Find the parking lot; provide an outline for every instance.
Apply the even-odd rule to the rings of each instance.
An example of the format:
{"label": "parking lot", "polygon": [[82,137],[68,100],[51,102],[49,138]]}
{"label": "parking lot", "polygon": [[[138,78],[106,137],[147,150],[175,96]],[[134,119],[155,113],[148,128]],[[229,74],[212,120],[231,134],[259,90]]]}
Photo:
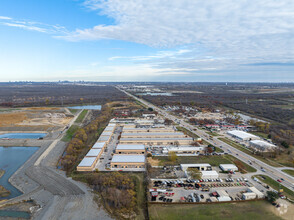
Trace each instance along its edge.
{"label": "parking lot", "polygon": [[215,194],[216,190],[225,190],[229,195],[232,201],[241,200],[242,196],[241,192],[247,191],[248,187],[254,186],[247,179],[241,178],[227,178],[225,179],[219,179],[197,180],[191,180],[187,179],[177,180],[156,180],[152,181],[152,186],[150,190],[151,191],[155,190],[159,195],[155,198],[151,199],[151,201],[162,202],[211,202],[216,201],[216,196]]}
{"label": "parking lot", "polygon": [[121,133],[122,131],[122,127],[117,127],[114,131],[112,136],[104,151],[100,157],[95,168],[99,170],[100,171],[105,171],[109,169],[110,168],[110,164],[112,157],[113,153],[115,152],[116,146],[118,143],[118,137]]}

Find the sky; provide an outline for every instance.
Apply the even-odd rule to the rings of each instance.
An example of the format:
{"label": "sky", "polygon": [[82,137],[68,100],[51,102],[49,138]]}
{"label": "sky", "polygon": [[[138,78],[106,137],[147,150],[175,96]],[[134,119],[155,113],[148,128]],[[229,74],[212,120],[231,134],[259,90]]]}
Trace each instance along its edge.
{"label": "sky", "polygon": [[294,82],[294,0],[288,0],[169,0],[62,0],[0,0],[0,81],[51,81],[66,80],[105,81],[155,81],[190,82]]}

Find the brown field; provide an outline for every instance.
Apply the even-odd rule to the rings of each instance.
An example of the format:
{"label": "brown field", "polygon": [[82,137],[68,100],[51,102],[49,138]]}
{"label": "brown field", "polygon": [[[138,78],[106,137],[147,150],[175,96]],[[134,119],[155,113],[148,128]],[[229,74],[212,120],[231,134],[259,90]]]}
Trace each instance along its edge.
{"label": "brown field", "polygon": [[72,118],[73,117],[68,116],[66,111],[61,108],[34,107],[32,108],[24,108],[20,110],[13,111],[0,113],[0,127],[30,127],[32,126],[37,127],[39,126],[47,128],[57,126],[63,126],[69,123]]}
{"label": "brown field", "polygon": [[151,166],[159,166],[160,160],[154,159],[152,157],[148,157],[147,160],[149,164],[150,162]]}

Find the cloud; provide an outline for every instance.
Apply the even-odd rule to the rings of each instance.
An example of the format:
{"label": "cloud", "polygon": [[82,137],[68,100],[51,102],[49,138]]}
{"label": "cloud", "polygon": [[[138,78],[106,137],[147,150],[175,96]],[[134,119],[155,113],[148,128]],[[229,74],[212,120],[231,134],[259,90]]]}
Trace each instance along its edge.
{"label": "cloud", "polygon": [[183,54],[191,52],[193,50],[184,49],[181,49],[177,50],[172,50],[166,51],[168,50],[159,51],[155,54],[154,55],[138,56],[118,56],[110,57],[109,60],[116,60],[121,59],[131,61],[145,61],[154,59],[171,58],[175,58]]}
{"label": "cloud", "polygon": [[[69,32],[65,27],[58,25],[51,25],[38,22],[23,20],[16,20],[12,18],[8,17],[0,16],[0,26],[1,25],[19,28],[31,31],[35,31],[43,33],[52,34],[68,34]],[[5,20],[3,21],[1,21],[1,20]]]}
{"label": "cloud", "polygon": [[[97,25],[92,28],[80,29],[60,37],[70,41],[110,39],[127,41],[146,45],[156,48],[160,48],[159,52],[144,56],[115,56],[108,59],[113,62],[134,62],[134,66],[142,64],[148,64],[157,72],[189,72],[197,74],[201,72],[215,72],[245,74],[264,67],[264,65],[246,65],[254,63],[285,63],[293,61],[294,57],[294,6],[293,0],[283,0],[279,1],[269,0],[261,0],[253,2],[249,0],[221,0],[194,1],[186,0],[155,0],[151,1],[141,0],[131,0],[127,1],[115,0],[88,0],[83,3],[88,8],[115,21],[110,25]],[[185,50],[181,52],[175,49],[184,46]],[[273,74],[278,74],[277,70],[272,68]],[[266,69],[267,74],[272,70]],[[293,70],[292,66],[288,65],[289,68]]]}
{"label": "cloud", "polygon": [[11,20],[12,18],[4,16],[0,16],[0,20]]}

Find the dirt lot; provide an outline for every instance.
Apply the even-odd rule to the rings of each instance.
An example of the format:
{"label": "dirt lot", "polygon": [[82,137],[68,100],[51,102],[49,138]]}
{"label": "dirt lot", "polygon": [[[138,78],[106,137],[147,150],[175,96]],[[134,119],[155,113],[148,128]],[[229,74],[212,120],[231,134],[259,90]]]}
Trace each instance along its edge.
{"label": "dirt lot", "polygon": [[72,118],[65,109],[61,108],[49,108],[39,107],[41,108],[35,107],[37,108],[24,108],[16,110],[12,110],[8,112],[4,112],[0,113],[0,127],[38,127],[38,126],[47,128],[67,125]]}

